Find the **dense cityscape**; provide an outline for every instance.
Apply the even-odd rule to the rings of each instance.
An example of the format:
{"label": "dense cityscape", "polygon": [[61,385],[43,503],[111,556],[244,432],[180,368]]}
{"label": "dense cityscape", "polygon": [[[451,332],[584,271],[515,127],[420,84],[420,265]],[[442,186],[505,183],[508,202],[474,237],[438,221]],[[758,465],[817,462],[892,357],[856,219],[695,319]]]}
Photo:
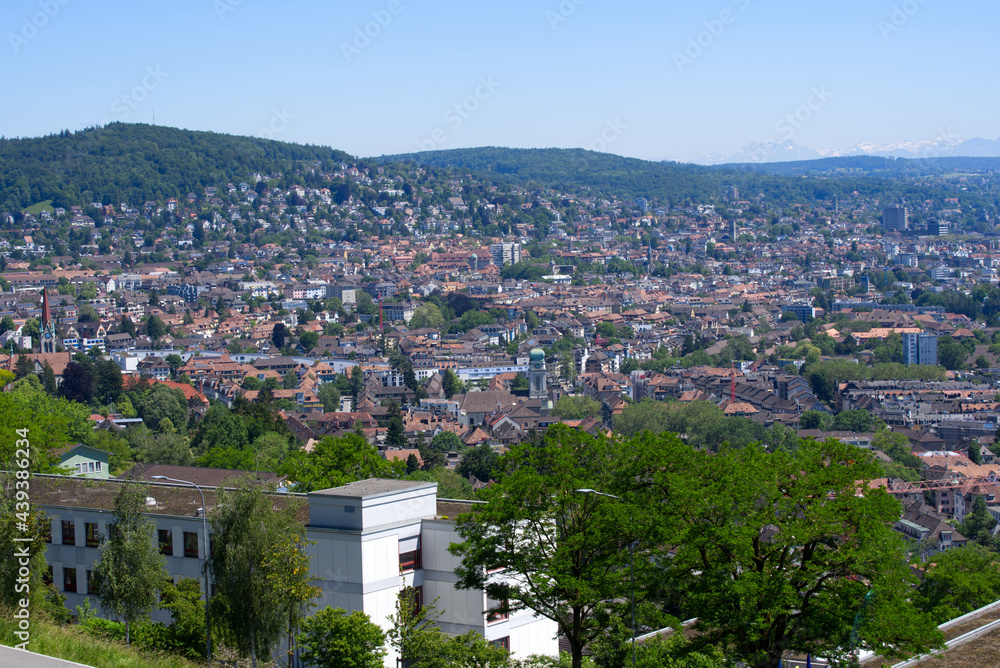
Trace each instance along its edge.
{"label": "dense cityscape", "polygon": [[[949,621],[1000,598],[1000,462],[996,462],[1000,316],[997,160],[948,159],[820,162],[702,168],[666,163],[630,164],[629,179],[611,177],[621,159],[584,152],[471,150],[361,159],[318,148],[143,125],[116,125],[0,144],[4,176],[0,193],[0,357],[6,469],[5,548],[27,560],[3,565],[4,604],[12,609],[4,643],[32,650],[19,610],[36,625],[76,622],[85,634],[179,657],[304,665],[624,665],[636,653],[642,665],[881,665],[944,645]],[[164,149],[111,162],[100,155],[146,140]],[[90,153],[105,182],[79,168],[73,152]],[[211,156],[187,172],[174,159],[199,150]]]}

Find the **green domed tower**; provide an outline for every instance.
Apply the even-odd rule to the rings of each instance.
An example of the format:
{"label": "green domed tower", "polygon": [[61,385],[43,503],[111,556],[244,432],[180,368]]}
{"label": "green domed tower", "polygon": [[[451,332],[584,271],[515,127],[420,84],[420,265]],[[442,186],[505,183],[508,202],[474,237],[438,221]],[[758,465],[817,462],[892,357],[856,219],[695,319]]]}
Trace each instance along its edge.
{"label": "green domed tower", "polygon": [[527,375],[529,382],[529,399],[547,399],[548,395],[546,380],[546,372],[545,355],[544,351],[538,348],[533,348],[529,354],[529,367]]}

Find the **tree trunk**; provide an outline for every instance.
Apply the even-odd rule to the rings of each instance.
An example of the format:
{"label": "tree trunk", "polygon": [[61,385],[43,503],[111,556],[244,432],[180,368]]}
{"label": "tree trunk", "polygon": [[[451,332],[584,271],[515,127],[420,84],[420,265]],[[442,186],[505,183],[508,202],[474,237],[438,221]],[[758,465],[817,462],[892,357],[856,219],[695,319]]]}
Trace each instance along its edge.
{"label": "tree trunk", "polygon": [[126,638],[126,645],[130,647],[130,623],[128,619],[125,620]]}
{"label": "tree trunk", "polygon": [[255,639],[253,633],[251,633],[250,642],[250,652],[251,664],[252,668],[257,668],[256,652]]}

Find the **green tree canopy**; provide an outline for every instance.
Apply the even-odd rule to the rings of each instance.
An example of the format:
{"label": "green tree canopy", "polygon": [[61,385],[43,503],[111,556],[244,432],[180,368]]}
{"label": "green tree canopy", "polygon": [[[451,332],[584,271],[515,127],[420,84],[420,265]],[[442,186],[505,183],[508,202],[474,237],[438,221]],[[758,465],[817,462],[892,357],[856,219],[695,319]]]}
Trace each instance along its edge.
{"label": "green tree canopy", "polygon": [[144,514],[146,494],[145,487],[134,483],[124,483],[116,497],[112,520],[108,525],[108,538],[101,544],[99,556],[94,566],[94,579],[101,607],[108,613],[123,620],[126,630],[126,643],[131,642],[130,630],[135,623],[148,617],[159,601],[159,594],[167,577],[164,559],[154,544],[155,524]]}
{"label": "green tree canopy", "polygon": [[306,664],[320,668],[381,668],[387,651],[385,647],[386,637],[380,627],[372,622],[366,613],[358,611],[348,614],[345,610],[326,607],[304,621],[299,641],[302,651],[302,659]]}

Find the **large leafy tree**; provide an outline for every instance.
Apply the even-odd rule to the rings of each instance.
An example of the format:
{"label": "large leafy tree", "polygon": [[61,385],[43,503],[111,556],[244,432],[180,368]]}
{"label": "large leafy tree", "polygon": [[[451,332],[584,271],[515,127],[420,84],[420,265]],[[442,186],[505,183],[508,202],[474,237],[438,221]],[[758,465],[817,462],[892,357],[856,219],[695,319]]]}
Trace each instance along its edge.
{"label": "large leafy tree", "polygon": [[861,450],[835,441],[820,443],[804,441],[794,455],[781,450],[770,454],[757,445],[713,455],[698,451],[681,477],[656,474],[664,493],[676,495],[670,506],[676,557],[662,561],[664,579],[675,587],[668,599],[688,616],[698,617],[704,641],[721,646],[750,665],[776,668],[786,649],[837,658],[852,648],[852,631],[861,612],[858,646],[891,658],[937,646],[942,638],[930,618],[910,603],[911,576],[904,561],[901,541],[890,528],[899,515],[899,504],[882,489],[870,489],[866,482],[882,474],[876,461]]}
{"label": "large leafy tree", "polygon": [[296,490],[304,492],[340,486],[355,481],[371,477],[388,478],[401,478],[405,470],[405,463],[401,461],[389,462],[381,456],[376,447],[369,444],[363,436],[352,433],[340,438],[326,437],[317,444],[310,453],[299,449],[287,457],[281,469],[296,485]]}
{"label": "large leafy tree", "polygon": [[[459,519],[456,526],[464,542],[452,544],[449,551],[463,559],[456,571],[460,588],[485,590],[491,600],[500,602],[492,611],[529,609],[558,623],[570,646],[573,668],[580,668],[584,647],[605,631],[604,620],[621,612],[616,601],[629,587],[630,544],[641,538],[641,549],[650,557],[663,542],[665,525],[651,511],[640,471],[652,466],[669,468],[681,464],[684,447],[675,436],[665,434],[626,441],[596,437],[557,424],[549,430],[541,446],[528,442],[515,445],[501,463],[500,483],[480,492],[487,503]],[[648,558],[635,560],[637,577],[642,581],[654,561]],[[588,488],[621,497],[616,499],[578,491]],[[490,571],[504,570],[503,578],[490,575]]]}
{"label": "large leafy tree", "polygon": [[132,483],[125,483],[116,497],[112,520],[108,525],[108,536],[101,546],[98,559],[94,566],[94,577],[101,608],[125,622],[126,642],[130,642],[130,631],[133,624],[148,617],[159,601],[159,595],[167,576],[164,558],[159,553],[154,543],[155,524],[143,512],[146,496],[145,487]]}
{"label": "large leafy tree", "polygon": [[299,641],[302,648],[302,659],[309,665],[319,668],[381,668],[387,651],[385,647],[385,635],[379,626],[373,623],[365,613],[358,611],[349,614],[344,610],[327,607],[304,621]]}
{"label": "large leafy tree", "polygon": [[592,398],[585,396],[579,396],[565,395],[558,400],[553,408],[552,415],[559,418],[573,420],[583,419],[589,417],[601,417],[601,404]]}
{"label": "large leafy tree", "polygon": [[308,571],[297,558],[288,558],[288,550],[300,545],[305,528],[295,519],[295,504],[283,504],[279,509],[265,487],[250,478],[240,478],[231,490],[218,490],[218,503],[210,515],[215,548],[207,565],[218,592],[213,601],[212,620],[219,619],[241,655],[249,657],[255,668],[259,659],[267,659],[279,641],[295,605],[300,609],[308,600],[307,596],[289,596],[291,584],[306,582]]}
{"label": "large leafy tree", "polygon": [[934,563],[929,566],[918,589],[917,606],[931,614],[937,623],[942,623],[995,601],[1000,595],[1000,555],[978,545],[970,545],[965,548],[947,551],[934,557]]}

